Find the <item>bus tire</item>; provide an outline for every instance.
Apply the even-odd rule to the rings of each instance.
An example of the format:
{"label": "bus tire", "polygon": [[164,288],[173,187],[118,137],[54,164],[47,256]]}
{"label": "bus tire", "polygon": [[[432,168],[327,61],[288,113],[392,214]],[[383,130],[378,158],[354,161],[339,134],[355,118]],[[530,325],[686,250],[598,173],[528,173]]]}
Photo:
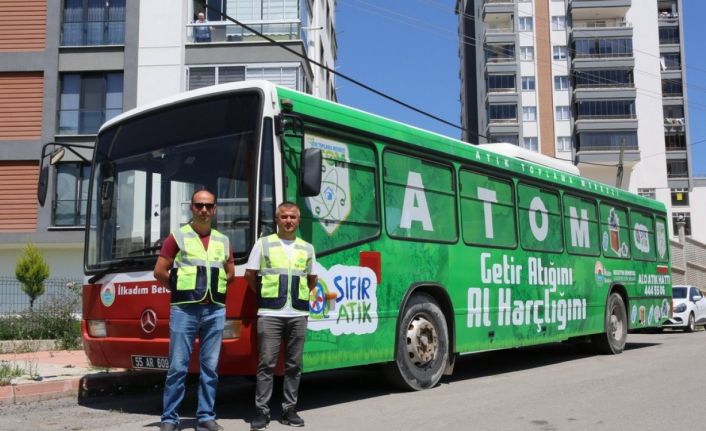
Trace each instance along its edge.
{"label": "bus tire", "polygon": [[592,341],[597,352],[603,354],[619,354],[623,352],[626,342],[628,325],[627,318],[627,314],[624,302],[621,296],[615,292],[610,294],[606,304],[604,324],[604,333],[592,335]]}
{"label": "bus tire", "polygon": [[397,344],[395,348],[395,360],[392,364],[388,374],[394,384],[406,390],[422,390],[435,386],[441,378],[448,361],[448,331],[445,317],[438,304],[432,297],[426,294],[415,294],[410,297],[405,308],[397,330]]}

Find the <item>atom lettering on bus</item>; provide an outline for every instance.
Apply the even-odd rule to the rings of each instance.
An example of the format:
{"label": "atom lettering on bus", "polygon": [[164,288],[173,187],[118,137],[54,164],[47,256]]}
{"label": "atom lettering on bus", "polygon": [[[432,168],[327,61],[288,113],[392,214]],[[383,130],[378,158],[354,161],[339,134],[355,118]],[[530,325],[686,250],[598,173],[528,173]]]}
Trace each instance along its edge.
{"label": "atom lettering on bus", "polygon": [[334,265],[331,269],[327,270],[317,262],[316,272],[318,276],[318,281],[315,295],[310,300],[310,310],[309,329],[316,331],[330,330],[333,335],[350,334],[363,334],[376,332],[377,324],[377,299],[376,295],[377,283],[376,275],[370,268],[353,266]]}

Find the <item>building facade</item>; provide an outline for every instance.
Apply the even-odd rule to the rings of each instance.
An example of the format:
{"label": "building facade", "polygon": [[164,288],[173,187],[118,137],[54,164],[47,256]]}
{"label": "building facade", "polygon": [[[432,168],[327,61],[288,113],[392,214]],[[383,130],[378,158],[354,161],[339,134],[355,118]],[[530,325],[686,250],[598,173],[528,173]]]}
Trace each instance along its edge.
{"label": "building facade", "polygon": [[[101,123],[124,111],[180,92],[215,84],[250,79],[264,79],[335,101],[334,76],[313,62],[333,68],[336,57],[334,0],[153,0],[140,2],[123,0],[28,0],[20,3],[0,2],[0,16],[4,16],[4,30],[0,37],[0,276],[12,277],[18,253],[26,243],[32,242],[43,250],[52,270],[52,278],[81,278],[87,191],[92,153],[90,147],[80,152],[81,157],[67,153],[63,160],[48,170],[49,188],[44,207],[37,204],[40,151],[46,142],[60,142],[92,146]],[[222,13],[284,45],[299,55],[287,51],[228,19]],[[198,14],[205,14],[207,25],[199,25]]]}
{"label": "building facade", "polygon": [[676,219],[685,218],[687,235],[706,243],[706,226],[690,222],[706,216],[706,205],[697,206],[697,197],[706,194],[705,180],[692,178],[686,94],[682,0],[459,0],[456,7],[459,18],[460,33],[462,123],[465,129],[463,139],[472,143],[507,142],[575,163],[584,176],[662,201],[667,205],[673,220],[672,235],[677,236]]}

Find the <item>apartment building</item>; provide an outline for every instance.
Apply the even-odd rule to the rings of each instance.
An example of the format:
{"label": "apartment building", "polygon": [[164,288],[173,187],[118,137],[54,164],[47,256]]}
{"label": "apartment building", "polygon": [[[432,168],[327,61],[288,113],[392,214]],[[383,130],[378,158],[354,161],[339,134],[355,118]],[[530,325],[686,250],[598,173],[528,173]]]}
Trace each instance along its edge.
{"label": "apartment building", "polygon": [[[22,2],[0,2],[3,30],[0,34],[0,276],[13,276],[17,254],[28,241],[42,248],[52,269],[52,278],[81,278],[87,190],[93,143],[101,123],[124,111],[173,94],[210,85],[247,79],[265,79],[324,98],[336,100],[334,77],[311,61],[333,68],[336,57],[336,43],[334,15],[335,0],[161,0],[139,1],[115,0],[26,0]],[[42,145],[50,141],[87,145],[78,155],[68,154],[48,171],[49,190],[44,207],[37,204],[37,191],[39,161]],[[286,46],[302,57],[289,52],[222,16],[221,12]],[[207,26],[195,23],[200,12],[205,14]]]}
{"label": "apartment building", "polygon": [[571,161],[579,167],[582,175],[662,201],[668,206],[673,220],[672,235],[677,236],[676,221],[682,218],[686,223],[686,234],[706,243],[706,226],[691,221],[706,217],[706,205],[694,205],[706,196],[706,179],[692,178],[688,113],[685,88],[686,78],[681,0],[459,0],[456,6],[459,17],[460,35],[462,122],[466,130],[463,139],[471,143],[508,142],[554,157]]}

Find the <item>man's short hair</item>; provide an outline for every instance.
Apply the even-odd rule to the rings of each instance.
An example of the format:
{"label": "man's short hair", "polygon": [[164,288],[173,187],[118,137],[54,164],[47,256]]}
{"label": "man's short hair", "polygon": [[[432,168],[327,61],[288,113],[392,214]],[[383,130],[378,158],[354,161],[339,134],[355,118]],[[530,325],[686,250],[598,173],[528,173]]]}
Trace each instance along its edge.
{"label": "man's short hair", "polygon": [[296,209],[300,216],[301,212],[299,208],[294,202],[288,201],[284,201],[278,205],[276,209],[275,216],[276,217],[278,217],[280,213],[280,209],[285,208],[292,208]]}
{"label": "man's short hair", "polygon": [[193,205],[194,201],[195,195],[199,193],[204,192],[209,193],[213,198],[213,202],[214,204],[217,203],[217,199],[215,194],[206,188],[204,187],[202,187],[194,192],[191,197],[191,202]]}

